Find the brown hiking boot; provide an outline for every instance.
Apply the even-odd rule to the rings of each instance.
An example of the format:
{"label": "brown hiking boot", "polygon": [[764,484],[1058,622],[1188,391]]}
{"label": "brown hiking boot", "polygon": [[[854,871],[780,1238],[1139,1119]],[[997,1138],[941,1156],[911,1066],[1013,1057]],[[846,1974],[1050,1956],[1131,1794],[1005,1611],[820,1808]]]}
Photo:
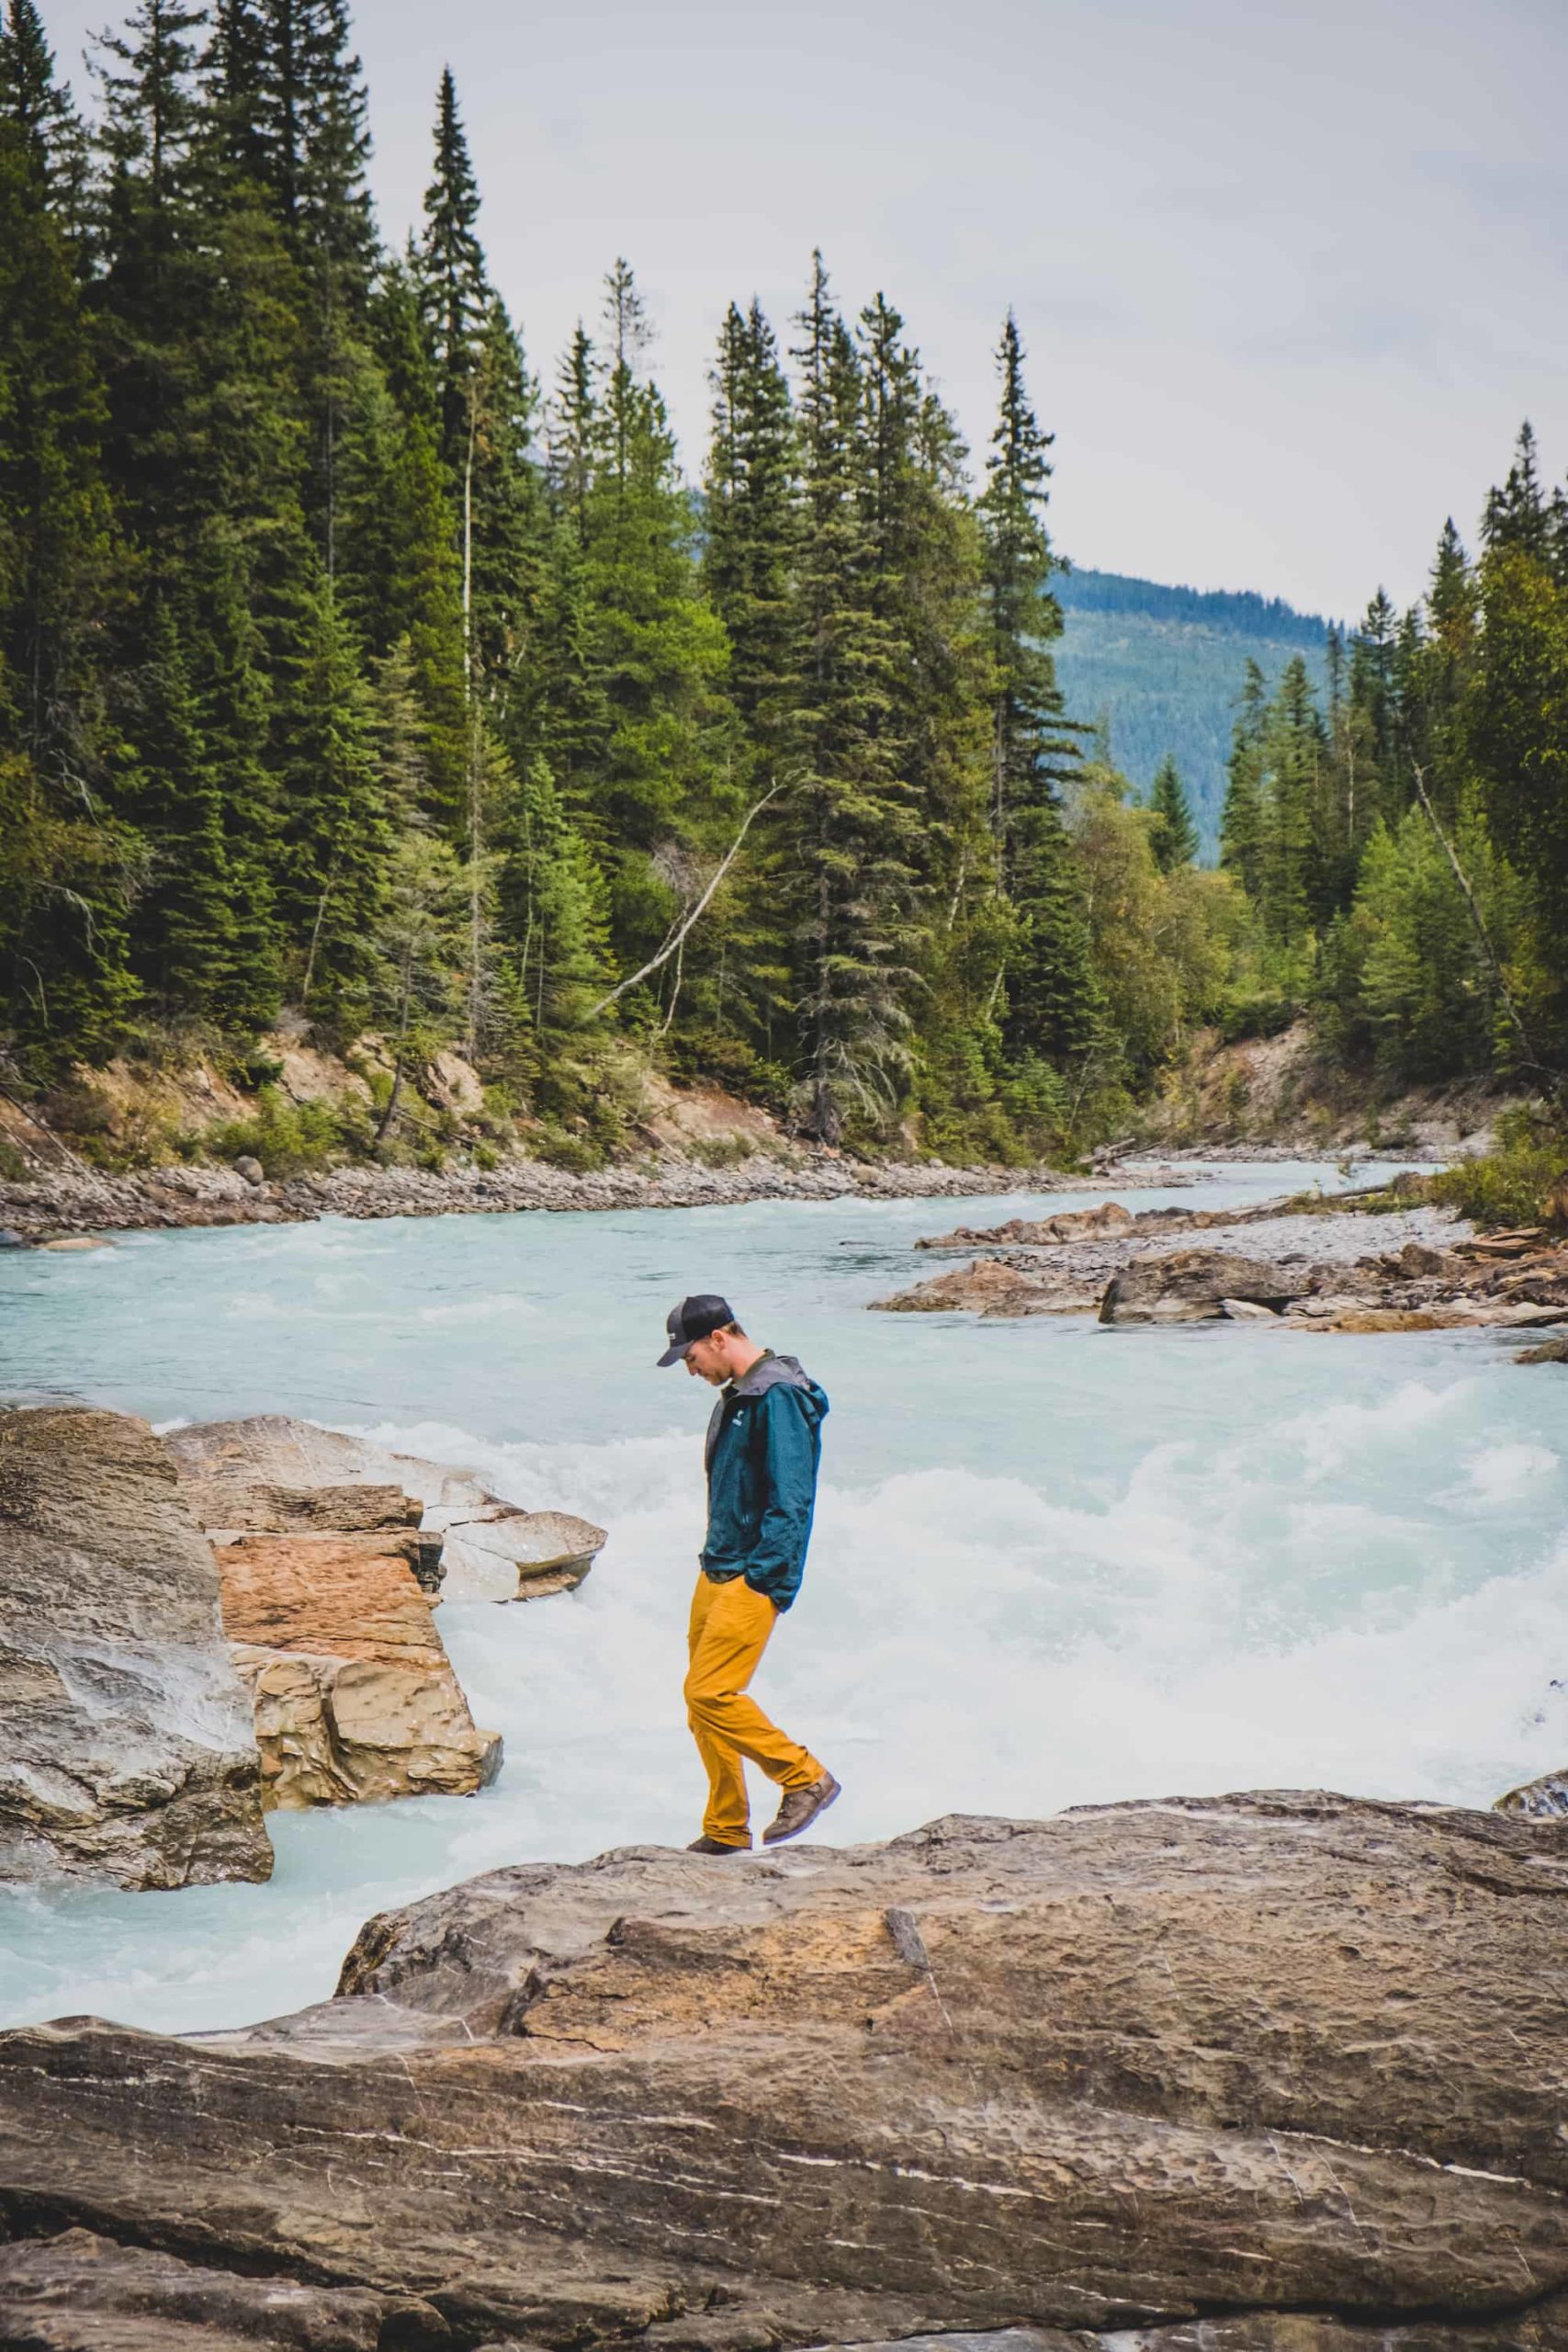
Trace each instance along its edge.
{"label": "brown hiking boot", "polygon": [[709,1855],[721,1855],[749,1852],[750,1845],[734,1845],[714,1839],[705,1835],[691,1842],[685,1849],[690,1852]]}
{"label": "brown hiking boot", "polygon": [[771,1845],[793,1838],[807,1829],[824,1810],[833,1803],[840,1792],[840,1785],[830,1772],[825,1772],[818,1780],[805,1788],[785,1792],[774,1821],[762,1833],[762,1844]]}

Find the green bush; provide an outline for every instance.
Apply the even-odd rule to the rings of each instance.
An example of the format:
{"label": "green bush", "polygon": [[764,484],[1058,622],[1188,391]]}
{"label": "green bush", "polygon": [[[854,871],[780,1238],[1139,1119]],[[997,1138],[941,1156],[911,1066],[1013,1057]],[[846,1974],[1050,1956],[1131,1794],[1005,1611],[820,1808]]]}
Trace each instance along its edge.
{"label": "green bush", "polygon": [[193,1141],[204,1155],[232,1161],[244,1155],[259,1160],[268,1178],[281,1182],[367,1151],[371,1136],[362,1112],[348,1104],[316,1101],[294,1102],[270,1083],[262,1088],[253,1117],[212,1125]]}
{"label": "green bush", "polygon": [[28,1182],[32,1172],[25,1157],[18,1148],[6,1137],[0,1136],[0,1181],[13,1185]]}
{"label": "green bush", "polygon": [[1548,1194],[1568,1170],[1568,1136],[1561,1118],[1532,1107],[1506,1113],[1499,1120],[1496,1147],[1483,1157],[1459,1162],[1430,1180],[1430,1196],[1472,1220],[1483,1230],[1540,1223]]}

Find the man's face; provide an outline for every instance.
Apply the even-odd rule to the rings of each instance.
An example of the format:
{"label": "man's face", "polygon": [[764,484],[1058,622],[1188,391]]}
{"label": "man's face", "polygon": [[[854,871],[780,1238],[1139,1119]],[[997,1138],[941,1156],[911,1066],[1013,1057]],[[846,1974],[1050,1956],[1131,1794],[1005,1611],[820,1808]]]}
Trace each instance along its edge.
{"label": "man's face", "polygon": [[683,1362],[689,1375],[700,1378],[716,1386],[723,1385],[730,1374],[722,1334],[714,1334],[692,1343],[687,1350]]}

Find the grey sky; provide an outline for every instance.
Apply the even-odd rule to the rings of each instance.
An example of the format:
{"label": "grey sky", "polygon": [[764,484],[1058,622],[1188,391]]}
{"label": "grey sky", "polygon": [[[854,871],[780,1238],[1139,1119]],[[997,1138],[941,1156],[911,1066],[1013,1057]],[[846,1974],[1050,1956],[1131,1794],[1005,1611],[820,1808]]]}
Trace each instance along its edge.
{"label": "grey sky", "polygon": [[[675,7],[596,0],[519,9],[497,0],[360,0],[355,29],[369,77],[383,231],[398,238],[416,217],[428,171],[434,87],[443,62],[453,65],[485,200],[482,227],[495,278],[520,322],[532,367],[547,377],[576,317],[596,312],[601,276],[619,252],[634,263],[659,334],[653,361],[694,470],[706,428],[705,369],[725,303],[756,294],[784,332],[818,243],[844,307],[887,293],[981,455],[995,397],[991,353],[1010,300],[1024,333],[1037,411],[1057,435],[1052,520],[1058,544],[1081,562],[1207,586],[1251,587],[1331,613],[1355,614],[1381,579],[1402,601],[1416,594],[1447,512],[1466,534],[1526,413],[1553,474],[1568,470],[1567,5],[1551,0],[1330,0],[1287,11],[1262,0],[867,0],[851,9],[704,0]],[[64,67],[80,85],[80,42],[115,0],[41,0]]]}

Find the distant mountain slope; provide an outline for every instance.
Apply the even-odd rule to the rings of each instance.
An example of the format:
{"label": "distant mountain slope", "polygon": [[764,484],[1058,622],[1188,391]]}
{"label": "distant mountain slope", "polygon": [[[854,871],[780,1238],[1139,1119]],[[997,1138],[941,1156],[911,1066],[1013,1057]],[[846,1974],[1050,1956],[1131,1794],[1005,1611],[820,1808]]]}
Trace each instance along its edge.
{"label": "distant mountain slope", "polygon": [[1324,679],[1326,623],[1281,602],[1248,593],[1201,592],[1089,569],[1055,576],[1052,585],[1064,611],[1066,629],[1055,649],[1057,673],[1071,716],[1085,722],[1109,718],[1112,757],[1123,772],[1145,792],[1164,754],[1173,753],[1188,789],[1209,859],[1215,856],[1235,707],[1248,657],[1257,661],[1271,685],[1293,653],[1303,652],[1321,690]]}

